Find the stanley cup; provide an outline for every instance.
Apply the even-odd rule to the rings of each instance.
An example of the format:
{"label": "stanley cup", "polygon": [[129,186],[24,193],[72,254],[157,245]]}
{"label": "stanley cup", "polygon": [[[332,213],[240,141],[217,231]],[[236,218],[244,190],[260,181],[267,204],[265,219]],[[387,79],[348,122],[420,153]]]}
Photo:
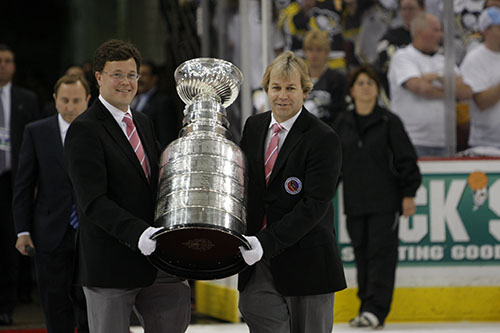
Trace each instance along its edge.
{"label": "stanley cup", "polygon": [[246,229],[246,159],[239,147],[232,142],[225,110],[237,98],[243,78],[241,71],[231,63],[223,60],[210,58],[197,58],[185,62],[176,69],[175,76],[178,94],[186,105],[183,126],[179,137],[166,148],[161,157],[160,174],[155,220],[155,226],[166,228],[153,236],[157,241],[157,249],[149,258],[156,267],[166,272],[189,279],[214,279],[223,278],[237,273],[246,267],[239,250],[239,246],[249,247],[243,235]]}

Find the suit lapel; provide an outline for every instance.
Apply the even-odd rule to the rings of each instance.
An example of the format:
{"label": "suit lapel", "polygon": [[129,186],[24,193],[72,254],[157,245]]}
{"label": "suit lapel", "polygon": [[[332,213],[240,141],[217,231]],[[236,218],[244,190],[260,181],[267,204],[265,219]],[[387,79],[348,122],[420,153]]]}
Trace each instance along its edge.
{"label": "suit lapel", "polygon": [[271,120],[271,111],[268,111],[265,117],[262,117],[261,121],[258,125],[256,132],[260,134],[257,138],[257,157],[256,162],[259,167],[259,171],[261,175],[258,179],[262,179],[264,187],[266,186],[265,181],[265,168],[264,163],[265,153],[267,148],[266,143],[266,138],[268,133],[269,127]]}
{"label": "suit lapel", "polygon": [[150,138],[144,134],[147,133],[146,126],[148,125],[141,121],[139,121],[139,116],[136,117],[137,112],[133,111],[134,118],[134,123],[138,132],[142,145],[148,159],[151,175],[151,179],[157,179],[158,171],[158,167],[157,152],[156,143],[152,140],[148,139]]}
{"label": "suit lapel", "polygon": [[49,144],[47,145],[48,149],[52,149],[55,153],[56,159],[56,164],[60,166],[62,170],[65,170],[65,167],[63,153],[63,145],[61,137],[59,124],[58,120],[58,116],[56,113],[52,118],[48,125],[49,129],[46,139]]}
{"label": "suit lapel", "polygon": [[268,183],[272,182],[276,175],[279,171],[284,165],[287,160],[290,153],[296,146],[304,136],[304,132],[308,129],[308,111],[304,108],[299,116],[293,125],[284,142],[279,152]]}
{"label": "suit lapel", "polygon": [[126,156],[128,161],[133,164],[137,171],[141,176],[147,183],[147,179],[137,157],[130,144],[126,136],[111,114],[100,101],[96,101],[99,106],[97,117],[102,121],[104,127],[109,134],[112,138],[117,144],[119,148]]}
{"label": "suit lapel", "polygon": [[21,114],[24,108],[23,105],[22,101],[15,86],[13,84],[11,87],[11,97],[10,118],[10,122],[11,136],[12,136],[14,129],[18,128],[19,119],[23,119]]}

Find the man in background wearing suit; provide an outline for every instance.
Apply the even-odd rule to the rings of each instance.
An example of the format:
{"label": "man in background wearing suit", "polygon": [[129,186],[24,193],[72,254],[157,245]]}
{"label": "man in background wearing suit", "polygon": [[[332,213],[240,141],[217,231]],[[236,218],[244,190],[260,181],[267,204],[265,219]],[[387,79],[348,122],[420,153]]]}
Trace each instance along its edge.
{"label": "man in background wearing suit", "polygon": [[333,199],[341,168],[342,150],[340,140],[332,129],[305,109],[303,103],[312,87],[305,63],[288,50],[279,56],[268,66],[261,84],[267,93],[272,110],[252,116],[247,120],[240,144],[248,159],[248,204],[247,233],[251,249],[240,248],[245,261],[250,267],[239,274],[240,310],[251,332],[287,333],[300,332],[331,333],[333,325],[334,292],[345,288],[346,284],[335,236],[334,225]]}
{"label": "man in background wearing suit", "polygon": [[181,127],[181,116],[177,111],[175,103],[169,97],[166,93],[159,90],[158,86],[159,76],[158,69],[152,61],[146,61],[141,64],[140,73],[140,77],[138,83],[138,92],[131,104],[132,110],[143,112],[150,118],[153,123],[156,135],[163,149],[171,142],[177,138]]}
{"label": "man in background wearing suit", "polygon": [[65,75],[56,82],[54,90],[54,99],[58,114],[32,123],[26,126],[19,158],[19,165],[14,189],[13,212],[18,238],[15,246],[22,255],[30,255],[29,248],[36,250],[35,263],[37,281],[48,333],[74,333],[76,326],[79,332],[88,332],[85,302],[82,288],[73,285],[73,274],[76,251],[76,229],[78,225],[73,197],[72,187],[65,168],[63,154],[63,142],[71,122],[86,109],[90,96],[90,90],[88,84],[83,77]]}
{"label": "man in background wearing suit", "polygon": [[[26,281],[21,287],[27,301],[30,297],[32,285],[30,260],[21,256],[15,249],[16,238],[12,216],[12,188],[16,173],[20,148],[25,125],[40,118],[36,94],[11,83],[15,72],[14,52],[7,45],[0,44],[0,273],[0,325],[12,325],[12,314],[17,298],[19,281]],[[28,268],[21,276],[19,272],[21,267]]]}
{"label": "man in background wearing suit", "polygon": [[160,229],[153,227],[156,196],[159,172],[159,150],[152,123],[144,114],[130,110],[129,105],[136,93],[141,61],[140,53],[132,44],[118,40],[108,40],[97,49],[94,56],[94,70],[100,94],[94,104],[71,124],[65,140],[65,158],[69,175],[75,192],[79,218],[77,278],[85,293],[90,331],[94,333],[128,333],[130,313],[134,307],[146,332],[159,333],[185,332],[190,320],[190,289],[187,282],[161,272],[151,265],[147,258],[156,248],[156,240],[150,240],[151,236]]}

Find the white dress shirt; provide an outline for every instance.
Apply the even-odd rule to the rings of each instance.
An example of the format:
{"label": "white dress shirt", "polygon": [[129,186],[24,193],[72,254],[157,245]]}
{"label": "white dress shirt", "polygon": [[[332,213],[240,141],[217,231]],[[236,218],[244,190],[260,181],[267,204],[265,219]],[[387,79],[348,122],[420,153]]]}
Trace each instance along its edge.
{"label": "white dress shirt", "polygon": [[279,123],[275,118],[271,111],[271,121],[269,125],[268,132],[266,137],[264,153],[264,160],[267,150],[272,134],[272,127],[275,123],[281,125],[282,129],[278,134],[278,154],[280,149],[288,134],[296,120],[302,112],[302,108],[296,115],[289,119],[281,123]]}

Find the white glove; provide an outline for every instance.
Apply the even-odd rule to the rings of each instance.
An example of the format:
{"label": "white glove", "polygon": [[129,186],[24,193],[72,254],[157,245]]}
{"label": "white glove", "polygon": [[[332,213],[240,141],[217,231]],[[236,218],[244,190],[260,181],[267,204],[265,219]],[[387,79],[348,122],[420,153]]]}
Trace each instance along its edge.
{"label": "white glove", "polygon": [[156,248],[157,242],[156,240],[152,240],[151,237],[154,234],[158,231],[164,229],[163,227],[155,228],[157,227],[148,227],[141,235],[138,242],[138,247],[142,254],[146,256],[147,256],[154,252]]}
{"label": "white glove", "polygon": [[261,260],[261,259],[263,255],[263,249],[257,237],[253,236],[243,236],[249,243],[251,247],[249,251],[242,246],[239,247],[240,251],[245,262],[250,266]]}

